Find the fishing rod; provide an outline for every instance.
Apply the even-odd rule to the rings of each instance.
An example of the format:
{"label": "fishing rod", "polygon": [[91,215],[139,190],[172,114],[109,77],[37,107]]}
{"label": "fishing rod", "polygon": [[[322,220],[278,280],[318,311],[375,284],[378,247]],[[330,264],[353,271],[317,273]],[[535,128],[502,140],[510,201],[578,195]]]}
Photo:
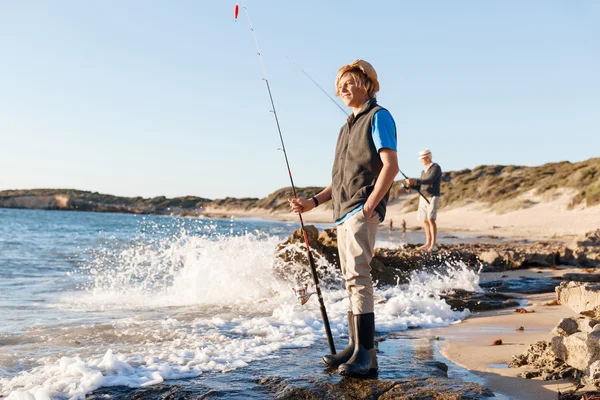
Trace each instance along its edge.
{"label": "fishing rod", "polygon": [[[302,215],[298,214],[306,246],[308,259],[316,291],[320,306],[321,313],[328,342],[331,354],[335,355],[336,351],[326,310],[319,283],[319,279],[314,260],[309,244],[307,233],[303,221]],[[258,43],[255,32],[253,28],[249,13],[244,0],[242,3],[247,16],[250,28],[255,42],[263,73],[263,80],[265,81],[278,131],[281,144],[294,196],[297,199],[297,194],[291,171],[283,138],[272,94]],[[237,20],[238,6],[236,3],[234,14]],[[306,292],[299,291],[302,296],[306,296]],[[303,305],[308,298],[302,297]]]}
{"label": "fishing rod", "polygon": [[[422,197],[429,205],[430,203],[430,202],[419,189],[415,188],[415,189]],[[409,186],[407,187],[404,182],[403,184],[402,182],[402,187],[409,190],[412,188]],[[403,175],[405,179],[409,179],[400,169],[399,172]]]}
{"label": "fishing rod", "polygon": [[[349,116],[348,112],[339,105],[319,84],[303,69],[299,67],[299,68],[303,74],[309,78],[327,97],[343,112],[344,112],[346,116]],[[425,201],[430,205],[430,201],[424,195],[420,190],[415,188],[415,189]],[[405,179],[409,179],[400,169],[399,172],[403,175]],[[402,182],[402,187],[406,189],[406,188],[410,189],[410,187],[408,187],[403,183]]]}

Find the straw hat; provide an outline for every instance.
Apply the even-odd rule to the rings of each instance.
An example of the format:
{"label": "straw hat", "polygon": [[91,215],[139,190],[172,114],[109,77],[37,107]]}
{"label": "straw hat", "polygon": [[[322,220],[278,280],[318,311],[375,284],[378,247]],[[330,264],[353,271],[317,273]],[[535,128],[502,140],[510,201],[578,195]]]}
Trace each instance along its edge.
{"label": "straw hat", "polygon": [[431,157],[431,151],[428,149],[424,149],[419,152],[419,158],[421,159],[426,157],[429,156]]}
{"label": "straw hat", "polygon": [[344,73],[354,69],[358,69],[364,73],[367,77],[373,84],[374,88],[374,93],[377,93],[379,90],[379,85],[377,73],[372,65],[366,61],[358,59],[353,62],[340,68],[336,80],[336,88],[338,85],[339,81]]}

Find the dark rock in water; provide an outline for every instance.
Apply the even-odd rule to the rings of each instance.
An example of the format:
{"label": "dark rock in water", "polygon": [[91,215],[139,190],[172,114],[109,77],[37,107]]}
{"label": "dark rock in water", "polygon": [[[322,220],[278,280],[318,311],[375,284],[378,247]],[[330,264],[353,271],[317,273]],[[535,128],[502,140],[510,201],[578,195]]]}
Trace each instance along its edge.
{"label": "dark rock in water", "polygon": [[124,399],[131,400],[183,400],[203,398],[207,398],[212,397],[209,390],[201,390],[188,388],[184,385],[176,385],[161,384],[145,388],[134,389],[124,386],[119,386],[112,388],[102,388],[86,396],[86,400]]}
{"label": "dark rock in water", "polygon": [[309,386],[298,387],[291,382],[281,381],[274,385],[266,385],[265,389],[272,394],[274,398],[282,400],[311,399],[330,399],[334,398],[343,399],[374,399],[378,398],[393,387],[396,383],[389,381],[382,381],[375,379],[366,379],[344,378],[336,383],[316,381]]}
{"label": "dark rock in water", "polygon": [[453,310],[461,311],[465,309],[468,309],[473,312],[493,310],[519,306],[519,302],[512,297],[507,295],[495,293],[479,293],[469,292],[462,290],[454,290],[452,293],[446,294],[442,297]]}
{"label": "dark rock in water", "polygon": [[493,392],[481,385],[445,378],[430,377],[432,378],[415,378],[407,380],[387,381],[372,379],[343,378],[337,383],[326,383],[317,381],[310,387],[300,387],[288,386],[285,381],[278,381],[274,384],[267,384],[266,389],[277,399],[283,400],[310,399],[379,399],[383,400],[400,399],[470,399],[474,400],[487,398],[493,396]]}
{"label": "dark rock in water", "polygon": [[440,246],[440,251],[436,253],[427,251],[420,250],[416,245],[408,245],[404,247],[396,249],[376,249],[373,261],[371,265],[377,267],[373,268],[373,279],[383,284],[394,285],[397,283],[407,283],[412,272],[417,271],[423,271],[444,270],[450,265],[456,265],[462,262],[468,266],[478,267],[479,263],[474,255],[465,254],[452,250],[452,246]]}
{"label": "dark rock in water", "polygon": [[438,361],[430,361],[425,363],[425,365],[429,366],[434,368],[434,370],[440,371],[441,376],[446,377],[447,377],[448,369],[448,365],[442,362]]}
{"label": "dark rock in water", "polygon": [[488,389],[480,385],[473,383],[464,383],[459,386],[455,386],[457,380],[444,380],[433,378],[425,379],[414,379],[407,381],[396,382],[398,383],[378,399],[382,400],[403,399],[431,399],[448,400],[459,399],[468,400],[485,399],[496,396]]}

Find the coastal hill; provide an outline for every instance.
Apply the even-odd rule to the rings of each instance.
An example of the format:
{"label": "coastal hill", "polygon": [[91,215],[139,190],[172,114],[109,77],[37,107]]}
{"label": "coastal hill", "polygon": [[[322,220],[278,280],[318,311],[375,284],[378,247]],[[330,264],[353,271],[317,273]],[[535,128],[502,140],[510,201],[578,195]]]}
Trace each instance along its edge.
{"label": "coastal hill", "polygon": [[[459,207],[471,203],[487,205],[491,210],[500,213],[529,207],[540,201],[552,201],[556,195],[569,196],[568,208],[589,207],[600,204],[600,158],[593,158],[582,162],[557,162],[535,167],[491,165],[456,171],[444,172],[442,180],[442,205],[447,208]],[[157,197],[152,198],[132,197],[122,197],[81,190],[59,189],[7,190],[0,192],[0,208],[65,210],[151,214],[194,215],[228,213],[240,214],[253,212],[276,215],[289,212],[287,200],[292,196],[291,187],[278,190],[264,198],[235,198],[213,199],[191,196],[173,198]],[[406,212],[416,210],[418,196],[407,193],[400,185],[401,181],[395,181],[390,197],[390,204],[400,204]],[[299,196],[308,197],[320,192],[321,187],[296,188]]]}

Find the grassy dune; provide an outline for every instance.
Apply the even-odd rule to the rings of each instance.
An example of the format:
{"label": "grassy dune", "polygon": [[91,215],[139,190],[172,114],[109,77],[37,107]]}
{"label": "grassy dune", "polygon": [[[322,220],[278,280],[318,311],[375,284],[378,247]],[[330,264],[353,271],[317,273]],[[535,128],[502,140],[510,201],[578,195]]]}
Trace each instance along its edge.
{"label": "grassy dune", "polygon": [[[528,207],[536,203],[525,196],[530,193],[539,198],[550,200],[557,189],[568,189],[574,194],[570,201],[570,209],[585,203],[589,207],[600,204],[600,157],[576,163],[564,162],[550,163],[535,167],[492,165],[442,173],[442,204],[447,207],[459,206],[472,202],[487,204],[494,210],[499,212]],[[292,197],[291,186],[277,190],[264,198],[228,198],[214,200],[193,196],[178,197],[170,199],[162,196],[151,198],[115,196],[94,192],[66,189],[0,190],[0,207],[17,208],[29,208],[25,199],[38,198],[50,199],[46,203],[42,202],[35,208],[138,213],[175,214],[194,214],[206,209],[249,211],[258,209],[270,212],[288,211],[287,199]],[[396,200],[406,195],[398,180],[392,187],[390,200]],[[298,196],[309,197],[319,192],[323,187],[296,188]],[[413,195],[406,203],[407,209],[415,209],[419,198]],[[53,196],[61,196],[69,200],[65,202],[52,201]]]}

